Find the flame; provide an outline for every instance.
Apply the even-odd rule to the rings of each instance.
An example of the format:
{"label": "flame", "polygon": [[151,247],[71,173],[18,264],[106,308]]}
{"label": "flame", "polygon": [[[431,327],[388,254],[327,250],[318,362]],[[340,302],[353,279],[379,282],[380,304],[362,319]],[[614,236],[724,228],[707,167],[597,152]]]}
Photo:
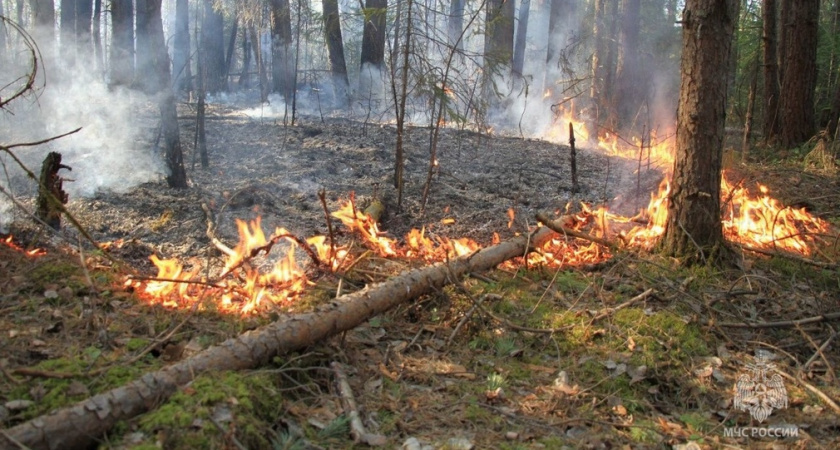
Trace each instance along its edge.
{"label": "flame", "polygon": [[40,248],[36,248],[28,250],[25,249],[16,243],[14,241],[13,235],[9,235],[4,239],[0,239],[0,243],[4,244],[8,247],[13,250],[24,254],[30,257],[37,257],[41,256],[46,255],[46,250]]}
{"label": "flame", "polygon": [[830,227],[827,222],[808,213],[804,208],[800,209],[786,207],[777,200],[769,196],[769,188],[758,183],[759,195],[750,195],[746,188],[734,186],[724,177],[721,188],[723,200],[730,199],[723,204],[724,211],[722,223],[725,236],[730,240],[751,246],[762,248],[775,248],[810,256],[817,244],[816,238],[829,232]]}
{"label": "flame", "polygon": [[[225,263],[220,282],[209,282],[198,277],[198,269],[187,270],[176,260],[163,260],[153,255],[152,261],[158,269],[157,279],[146,282],[130,281],[152,303],[173,307],[196,305],[203,296],[222,299],[215,307],[222,311],[244,314],[257,313],[278,304],[293,304],[312,283],[298,261],[299,241],[283,228],[277,228],[268,239],[262,230],[261,219],[249,222],[237,221],[239,242]],[[759,194],[755,195],[729,181],[729,174],[724,170],[721,184],[723,200],[722,224],[725,237],[731,241],[761,248],[776,248],[809,256],[819,243],[820,236],[830,231],[830,224],[801,209],[787,208],[771,196],[766,186],[758,185]],[[410,259],[432,263],[472,254],[482,247],[470,238],[449,238],[434,234],[433,229],[454,224],[454,218],[446,217],[428,227],[410,230],[401,241],[382,231],[375,218],[357,209],[352,197],[332,214],[349,230],[359,236],[367,248],[381,257]],[[578,213],[564,215],[563,227],[633,248],[652,249],[664,232],[668,217],[668,203],[671,190],[670,177],[666,175],[655,192],[651,194],[648,206],[631,217],[616,214],[601,206],[582,204]],[[557,236],[526,257],[506,262],[505,267],[513,268],[522,263],[558,267],[599,263],[612,256],[610,248],[585,240]],[[673,139],[659,139],[653,131],[646,139],[651,145],[642,145],[639,139],[626,141],[606,132],[597,138],[597,147],[606,154],[657,165],[673,163]],[[348,247],[331,242],[324,236],[312,236],[304,242],[319,259],[320,269],[335,272],[352,268],[356,262]],[[590,135],[574,112],[561,110],[554,129],[567,131],[570,122],[578,139],[588,140]],[[267,271],[253,262],[257,257],[268,253],[274,245],[282,241],[288,245],[288,251]],[[515,210],[507,210],[508,228],[514,226]],[[499,234],[494,232],[492,244],[502,241]],[[208,289],[219,295],[207,295]],[[450,214],[447,206],[443,214]]]}

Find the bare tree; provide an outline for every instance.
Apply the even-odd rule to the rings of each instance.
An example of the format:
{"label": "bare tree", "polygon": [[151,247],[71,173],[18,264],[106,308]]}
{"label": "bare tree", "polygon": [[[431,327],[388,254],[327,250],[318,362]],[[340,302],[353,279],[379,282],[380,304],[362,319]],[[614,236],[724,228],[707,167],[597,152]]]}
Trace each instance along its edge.
{"label": "bare tree", "polygon": [[683,23],[680,101],[678,111],[675,161],[669,201],[669,215],[662,243],[665,254],[682,258],[687,262],[711,262],[726,253],[720,217],[720,186],[728,70],[734,31],[738,18],[738,0],[687,0]]}
{"label": "bare tree", "polygon": [[625,129],[631,128],[635,125],[634,121],[646,98],[645,79],[642,75],[639,47],[640,42],[639,38],[641,5],[641,0],[621,0],[621,9],[619,39],[620,49],[617,63],[615,97],[613,103],[616,115],[614,126]]}
{"label": "bare tree", "polygon": [[447,26],[449,44],[456,47],[459,51],[463,49],[463,39],[461,39],[463,28],[465,0],[452,0],[450,4],[449,19]]}
{"label": "bare tree", "polygon": [[63,65],[68,68],[72,68],[75,63],[75,48],[76,26],[76,4],[78,0],[60,0],[60,31],[59,52]]}
{"label": "bare tree", "polygon": [[75,9],[76,23],[75,34],[77,53],[77,57],[82,68],[87,69],[91,68],[93,48],[92,47],[92,32],[91,28],[92,24],[93,5],[92,0],[76,0]]}

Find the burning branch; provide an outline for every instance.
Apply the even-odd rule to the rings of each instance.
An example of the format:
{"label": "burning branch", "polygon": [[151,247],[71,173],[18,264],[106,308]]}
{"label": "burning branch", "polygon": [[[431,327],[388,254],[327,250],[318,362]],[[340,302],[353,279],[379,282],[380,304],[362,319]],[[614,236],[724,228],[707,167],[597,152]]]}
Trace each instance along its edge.
{"label": "burning branch", "polygon": [[616,249],[616,245],[604,239],[593,236],[583,232],[568,228],[559,220],[551,219],[545,212],[540,212],[536,214],[536,219],[542,223],[548,228],[560,234],[574,237],[590,241],[603,246],[611,250],[611,251]]}

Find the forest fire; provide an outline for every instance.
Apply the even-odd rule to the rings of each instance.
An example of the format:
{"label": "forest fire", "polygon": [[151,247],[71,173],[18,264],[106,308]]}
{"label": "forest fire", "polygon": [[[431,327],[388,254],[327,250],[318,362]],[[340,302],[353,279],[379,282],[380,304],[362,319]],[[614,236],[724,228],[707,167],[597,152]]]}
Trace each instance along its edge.
{"label": "forest fire", "polygon": [[[352,195],[333,215],[348,230],[361,239],[366,251],[352,251],[352,246],[335,242],[335,236],[314,236],[302,241],[281,227],[266,238],[259,218],[251,222],[237,221],[239,243],[230,251],[220,275],[214,278],[201,274],[198,263],[187,270],[180,261],[151,258],[158,270],[157,278],[146,281],[135,279],[127,281],[150,303],[175,308],[212,308],[226,313],[255,314],[282,305],[293,305],[321,273],[338,273],[344,276],[368,255],[432,264],[474,253],[483,246],[468,237],[456,238],[442,236],[438,227],[456,223],[454,218],[444,218],[439,223],[411,230],[401,240],[381,231],[378,221],[382,205],[361,212]],[[558,235],[527,257],[527,264],[559,267],[595,264],[610,258],[615,250],[621,248],[653,249],[664,232],[668,215],[669,176],[665,176],[655,193],[651,193],[648,207],[631,217],[611,212],[606,208],[581,204],[578,212],[565,214],[560,219],[563,228],[582,234],[582,240]],[[810,256],[821,235],[829,231],[829,224],[801,210],[786,208],[770,196],[766,187],[759,186],[760,194],[756,196],[730,181],[725,171],[722,183],[722,221],[725,238],[751,248],[776,249]],[[671,140],[659,141],[653,133],[645,141],[654,143],[647,147],[609,135],[600,137],[597,147],[611,155],[638,161],[641,167],[640,149],[658,166],[672,162]],[[286,250],[281,257],[268,257],[273,247],[281,244]],[[584,136],[589,136],[582,121],[572,124]],[[507,213],[508,229],[514,224],[515,214],[512,208]],[[309,256],[311,265],[298,259],[303,249]],[[504,263],[507,268],[514,268],[524,260],[520,259]],[[566,114],[558,120],[573,120],[573,114]],[[493,245],[501,241],[499,234],[494,232]]]}

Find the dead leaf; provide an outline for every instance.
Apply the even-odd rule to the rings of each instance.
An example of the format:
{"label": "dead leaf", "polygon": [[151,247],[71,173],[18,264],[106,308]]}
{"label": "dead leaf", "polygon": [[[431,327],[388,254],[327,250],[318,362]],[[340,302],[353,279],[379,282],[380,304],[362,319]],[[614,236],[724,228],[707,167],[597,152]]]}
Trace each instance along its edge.
{"label": "dead leaf", "polygon": [[71,397],[74,396],[85,396],[85,397],[89,396],[90,392],[87,386],[80,382],[75,380],[67,387],[66,395]]}
{"label": "dead leaf", "polygon": [[636,345],[636,344],[633,338],[631,337],[630,336],[627,340],[627,346],[628,350],[632,351],[635,349]]}

